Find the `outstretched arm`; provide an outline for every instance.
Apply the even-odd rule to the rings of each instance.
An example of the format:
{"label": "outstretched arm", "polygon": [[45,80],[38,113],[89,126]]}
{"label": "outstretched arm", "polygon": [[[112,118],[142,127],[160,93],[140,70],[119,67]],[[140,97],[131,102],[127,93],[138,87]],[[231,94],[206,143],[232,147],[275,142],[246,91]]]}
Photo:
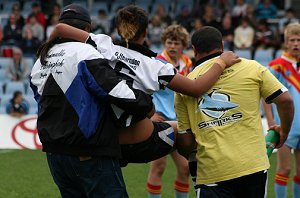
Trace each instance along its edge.
{"label": "outstretched arm", "polygon": [[85,31],[71,26],[63,23],[58,23],[55,27],[49,38],[49,40],[53,40],[58,37],[67,38],[73,39],[82,42],[86,42],[89,36],[89,33]]}
{"label": "outstretched arm", "polygon": [[199,97],[206,92],[214,85],[225,68],[230,66],[241,61],[237,55],[230,51],[226,52],[224,52],[220,57],[206,73],[201,76],[200,76],[195,80],[191,80],[179,74],[176,74],[173,79],[172,79],[168,85],[169,88],[177,92],[187,95],[195,97]]}

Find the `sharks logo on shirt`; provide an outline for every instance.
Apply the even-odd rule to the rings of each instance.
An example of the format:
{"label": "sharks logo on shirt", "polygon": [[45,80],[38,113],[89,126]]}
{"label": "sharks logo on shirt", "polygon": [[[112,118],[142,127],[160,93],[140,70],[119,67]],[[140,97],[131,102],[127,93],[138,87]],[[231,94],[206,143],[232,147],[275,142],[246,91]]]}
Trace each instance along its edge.
{"label": "sharks logo on shirt", "polygon": [[242,116],[242,114],[240,113],[235,113],[231,115],[223,117],[224,114],[230,110],[239,107],[239,105],[234,103],[230,102],[230,96],[224,93],[219,92],[215,92],[221,88],[214,88],[213,91],[203,96],[198,105],[198,110],[203,112],[206,115],[215,119],[207,121],[203,121],[197,125],[201,128],[209,128],[215,126],[221,126],[225,124],[239,120]]}
{"label": "sharks logo on shirt", "polygon": [[230,102],[230,96],[226,94],[218,92],[215,91],[219,89],[218,87],[218,89],[214,89],[211,93],[207,94],[204,95],[198,106],[199,110],[200,110],[210,117],[215,118],[219,118],[223,116],[228,110],[238,107],[240,105],[235,104]]}

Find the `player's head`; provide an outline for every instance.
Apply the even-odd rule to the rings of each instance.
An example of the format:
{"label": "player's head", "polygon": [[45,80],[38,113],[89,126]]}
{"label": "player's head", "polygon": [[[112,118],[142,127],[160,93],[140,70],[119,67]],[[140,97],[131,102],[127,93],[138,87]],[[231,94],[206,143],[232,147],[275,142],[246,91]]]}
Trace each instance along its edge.
{"label": "player's head", "polygon": [[300,55],[300,24],[298,23],[292,23],[294,24],[289,24],[285,29],[284,34],[285,46],[289,54],[295,57],[299,57]]}
{"label": "player's head", "polygon": [[194,49],[195,55],[195,57],[197,53],[200,54],[207,54],[212,52],[216,52],[220,51],[221,52],[223,51],[223,47],[222,36],[221,32],[215,28],[210,26],[205,26],[198,30],[193,34],[191,39],[192,45]]}
{"label": "player's head", "polygon": [[161,35],[161,39],[164,45],[165,49],[167,53],[171,58],[176,60],[177,59],[180,57],[185,47],[186,48],[188,46],[189,34],[185,28],[180,25],[170,25],[165,29]]}
{"label": "player's head", "polygon": [[[59,18],[59,22],[64,23],[77,28],[85,31],[90,32],[91,28],[91,18],[87,9],[77,4],[71,4],[64,7],[62,12]],[[40,60],[42,64],[46,64],[46,63],[45,59],[49,50],[55,43],[55,42],[50,40],[41,45],[37,52],[37,57],[40,57]]]}
{"label": "player's head", "polygon": [[189,38],[189,34],[185,28],[183,26],[179,25],[170,25],[165,29],[161,35],[161,39],[164,44],[169,38],[169,40],[180,41],[182,43],[183,47],[187,47],[188,45]]}
{"label": "player's head", "polygon": [[89,13],[88,10],[81,6],[77,4],[71,4],[64,7],[62,12],[59,18],[59,22],[68,24],[68,25],[90,32],[91,28],[91,18]]}
{"label": "player's head", "polygon": [[146,31],[148,26],[148,16],[146,12],[141,8],[137,6],[133,5],[129,5],[119,10],[116,17],[116,22],[117,30],[120,36],[128,43],[129,41],[134,42],[140,39],[145,39],[146,35]]}

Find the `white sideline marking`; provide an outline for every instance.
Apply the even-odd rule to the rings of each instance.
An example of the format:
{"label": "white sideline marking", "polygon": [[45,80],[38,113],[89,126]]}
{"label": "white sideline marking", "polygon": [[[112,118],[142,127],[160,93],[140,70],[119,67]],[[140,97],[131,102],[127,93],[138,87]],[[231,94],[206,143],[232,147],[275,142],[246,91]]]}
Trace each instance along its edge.
{"label": "white sideline marking", "polygon": [[13,150],[5,149],[0,149],[0,154],[3,154],[13,152]]}

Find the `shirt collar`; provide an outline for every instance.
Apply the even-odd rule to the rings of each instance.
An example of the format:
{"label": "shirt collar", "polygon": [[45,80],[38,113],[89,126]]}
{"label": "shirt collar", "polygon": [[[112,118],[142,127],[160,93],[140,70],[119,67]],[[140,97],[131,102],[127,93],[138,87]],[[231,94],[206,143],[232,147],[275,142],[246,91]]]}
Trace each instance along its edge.
{"label": "shirt collar", "polygon": [[[139,52],[144,55],[150,57],[156,57],[157,55],[158,54],[154,52],[149,49],[143,45],[138,44],[130,42],[128,42],[128,49],[129,49]],[[119,43],[115,43],[113,44],[121,46],[125,47],[127,46],[126,42],[120,42]]]}
{"label": "shirt collar", "polygon": [[223,53],[221,52],[217,52],[212,54],[211,54],[204,57],[200,59],[196,62],[195,61],[194,68],[203,63],[206,61],[219,56]]}

